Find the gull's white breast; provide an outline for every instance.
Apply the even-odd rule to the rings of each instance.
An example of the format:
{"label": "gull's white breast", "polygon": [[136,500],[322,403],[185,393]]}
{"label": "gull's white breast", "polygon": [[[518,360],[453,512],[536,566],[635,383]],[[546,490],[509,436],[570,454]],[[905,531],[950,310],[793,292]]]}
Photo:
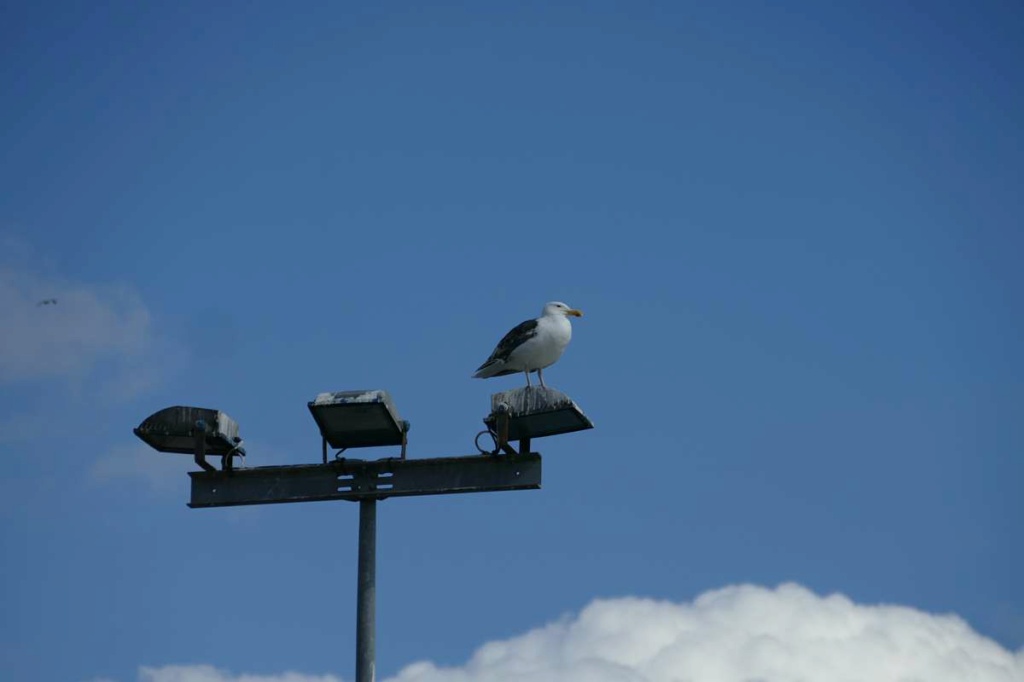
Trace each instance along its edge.
{"label": "gull's white breast", "polygon": [[565,316],[559,315],[548,315],[538,319],[537,334],[517,348],[511,353],[506,367],[520,371],[533,371],[550,366],[560,358],[571,339],[572,331],[571,324]]}

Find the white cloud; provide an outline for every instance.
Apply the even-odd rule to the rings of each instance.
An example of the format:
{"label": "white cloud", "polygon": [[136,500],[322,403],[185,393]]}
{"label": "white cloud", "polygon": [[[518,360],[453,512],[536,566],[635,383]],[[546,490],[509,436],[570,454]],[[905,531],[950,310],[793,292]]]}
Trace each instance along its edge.
{"label": "white cloud", "polygon": [[822,598],[797,585],[787,584],[773,590],[751,586],[735,586],[704,594],[689,605],[638,599],[598,600],[589,605],[577,618],[536,630],[516,638],[482,646],[465,666],[444,670],[425,663],[410,665],[395,678],[395,682],[445,682],[459,680],[643,680],[671,682],[690,680],[742,681],[759,680],[869,680],[876,682],[919,679],[934,682],[965,679],[1024,680],[1024,661],[975,633],[957,617],[932,615],[904,607],[856,605],[840,594]]}
{"label": "white cloud", "polygon": [[[117,391],[122,393],[135,391],[146,386],[153,377],[147,357],[154,345],[150,313],[131,287],[120,285],[98,285],[43,276],[23,265],[0,263],[0,317],[4,322],[4,330],[0,337],[0,384],[46,378],[87,378],[100,364],[109,363],[108,371],[118,377]],[[41,301],[54,299],[56,304],[39,305]]]}
{"label": "white cloud", "polygon": [[208,665],[194,665],[190,666],[167,666],[158,668],[142,667],[139,672],[139,682],[341,682],[340,678],[330,675],[317,676],[291,672],[274,675],[251,675],[243,674],[235,675]]}
{"label": "white cloud", "polygon": [[[486,643],[462,666],[442,668],[428,661],[410,664],[387,682],[715,682],[1024,682],[1024,649],[1014,653],[975,632],[955,615],[936,615],[901,606],[856,604],[842,595],[819,596],[798,585],[787,584],[771,589],[743,584],[705,593],[692,602],[680,603],[631,598],[595,600],[580,613],[510,639]],[[264,677],[231,675],[204,665],[141,669],[140,682],[337,682],[338,678],[307,676],[295,673]]]}

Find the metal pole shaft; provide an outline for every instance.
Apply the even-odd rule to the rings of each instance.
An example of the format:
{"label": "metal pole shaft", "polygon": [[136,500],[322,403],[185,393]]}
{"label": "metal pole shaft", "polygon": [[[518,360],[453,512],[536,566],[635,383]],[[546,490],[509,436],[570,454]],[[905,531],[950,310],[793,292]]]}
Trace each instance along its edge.
{"label": "metal pole shaft", "polygon": [[358,543],[357,627],[356,636],[356,682],[374,682],[375,678],[375,572],[376,538],[376,499],[360,500]]}

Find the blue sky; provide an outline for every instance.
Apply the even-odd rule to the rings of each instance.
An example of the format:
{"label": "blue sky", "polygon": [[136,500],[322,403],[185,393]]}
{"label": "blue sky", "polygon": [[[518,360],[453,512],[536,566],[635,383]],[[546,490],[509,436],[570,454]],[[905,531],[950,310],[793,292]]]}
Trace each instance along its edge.
{"label": "blue sky", "polygon": [[545,458],[543,491],[385,501],[379,517],[378,673],[383,679],[418,659],[457,665],[485,642],[513,636],[604,598],[636,596],[681,602],[730,585],[792,583],[866,604],[898,604],[936,614],[955,613],[1010,652],[1024,647],[1022,344],[1024,95],[1018,86],[1024,13],[1016,3],[697,3],[481,4],[239,3],[11,3],[0,18],[0,378],[0,539],[4,548],[0,664],[3,679],[134,681],[139,666],[205,664],[267,676],[287,670],[352,677],[357,507],[342,502],[196,512],[187,508],[189,459],[151,454],[130,432],[146,415],[171,404],[222,408],[240,423],[254,466],[317,461],[320,439],[304,404],[321,391],[384,387],[411,423],[411,456],[469,455],[492,392],[518,386],[522,378],[469,379],[503,332],[556,298],[585,311],[565,356],[544,378],[573,396],[598,426],[592,431],[534,443]]}

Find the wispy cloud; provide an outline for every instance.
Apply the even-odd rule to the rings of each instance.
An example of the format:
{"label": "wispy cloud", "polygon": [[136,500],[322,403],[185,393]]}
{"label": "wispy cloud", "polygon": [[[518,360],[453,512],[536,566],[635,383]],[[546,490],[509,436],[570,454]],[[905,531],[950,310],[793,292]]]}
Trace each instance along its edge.
{"label": "wispy cloud", "polygon": [[187,488],[186,472],[193,467],[191,456],[158,453],[140,441],[115,447],[96,459],[91,466],[90,473],[93,480],[99,483],[105,483],[121,480],[132,480],[140,482],[154,492],[161,493],[179,492],[183,488]]}
{"label": "wispy cloud", "polygon": [[133,395],[149,387],[157,380],[159,363],[154,361],[158,354],[164,361],[167,349],[154,333],[151,313],[131,285],[76,281],[47,273],[28,256],[16,262],[7,256],[0,263],[0,318],[5,323],[0,339],[0,385],[48,379],[92,380],[104,391],[121,397]]}
{"label": "wispy cloud", "polygon": [[[935,615],[904,606],[856,604],[842,595],[819,596],[797,584],[785,584],[773,589],[743,584],[708,592],[691,602],[677,603],[634,598],[595,600],[575,617],[566,618],[510,639],[484,644],[464,665],[442,668],[428,661],[413,663],[385,682],[775,682],[805,680],[820,682],[904,682],[911,679],[932,682],[1015,682],[1024,681],[1024,649],[1014,653],[975,632],[956,615]],[[140,669],[140,682],[338,682],[340,678],[289,673],[273,676],[235,675],[206,666],[172,666]]]}
{"label": "wispy cloud", "polygon": [[36,439],[53,427],[53,415],[47,412],[37,411],[22,411],[0,416],[0,444],[11,443],[19,443]]}
{"label": "wispy cloud", "polygon": [[273,675],[263,675],[235,674],[207,665],[194,665],[190,666],[167,666],[158,668],[142,667],[139,672],[139,682],[342,682],[341,678],[331,675],[307,675],[299,673],[289,672]]}
{"label": "wispy cloud", "polygon": [[[145,350],[150,341],[150,315],[138,298],[128,287],[118,286],[101,287],[42,278],[26,271],[19,271],[9,266],[0,266],[0,314],[6,321],[5,332],[0,339],[0,382],[82,373],[109,356],[119,355],[136,356]],[[41,305],[42,300],[57,300],[56,304]]]}
{"label": "wispy cloud", "polygon": [[[109,449],[95,459],[89,470],[90,479],[97,484],[124,485],[130,483],[145,485],[151,492],[161,494],[187,494],[189,483],[187,472],[198,470],[191,455],[160,453],[139,440],[119,444]],[[251,454],[249,458],[258,457],[259,461],[235,462],[242,466],[252,466],[262,464],[281,463],[285,460],[280,456],[275,457],[276,450],[259,442],[246,441],[245,446]],[[252,507],[226,509],[225,519],[240,521],[252,519],[259,509]],[[220,458],[214,458],[211,462],[220,467]]]}

